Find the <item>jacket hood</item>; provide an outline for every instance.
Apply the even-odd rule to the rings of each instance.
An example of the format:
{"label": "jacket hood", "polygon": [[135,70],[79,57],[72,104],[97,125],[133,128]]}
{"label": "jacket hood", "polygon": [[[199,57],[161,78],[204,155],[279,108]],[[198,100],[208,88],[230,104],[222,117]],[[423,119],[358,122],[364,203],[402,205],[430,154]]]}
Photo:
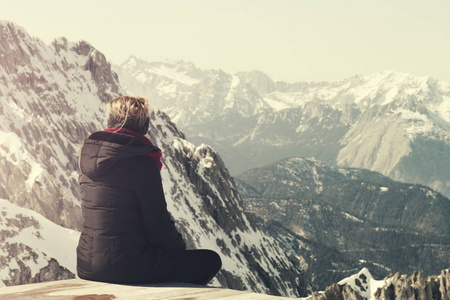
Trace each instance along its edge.
{"label": "jacket hood", "polygon": [[98,177],[104,174],[115,164],[119,161],[153,152],[160,152],[161,150],[153,145],[147,144],[135,137],[127,134],[108,132],[101,131],[93,133],[91,136],[84,141],[81,151],[79,164],[81,172],[90,178]]}

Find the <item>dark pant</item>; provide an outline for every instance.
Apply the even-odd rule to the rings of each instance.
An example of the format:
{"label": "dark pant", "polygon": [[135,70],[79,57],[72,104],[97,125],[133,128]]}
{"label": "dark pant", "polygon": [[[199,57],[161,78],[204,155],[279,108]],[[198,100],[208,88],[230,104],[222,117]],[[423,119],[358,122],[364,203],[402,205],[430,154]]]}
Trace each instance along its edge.
{"label": "dark pant", "polygon": [[215,252],[211,250],[166,250],[156,247],[150,247],[144,251],[137,263],[137,283],[175,282],[183,282],[204,285],[208,283],[216,274],[220,270],[222,263],[220,256]]}

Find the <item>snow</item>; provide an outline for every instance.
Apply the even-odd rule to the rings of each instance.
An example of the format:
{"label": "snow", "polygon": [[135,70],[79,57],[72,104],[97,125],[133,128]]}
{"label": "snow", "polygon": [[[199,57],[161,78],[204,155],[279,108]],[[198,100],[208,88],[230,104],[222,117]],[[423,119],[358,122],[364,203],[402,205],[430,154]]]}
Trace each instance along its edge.
{"label": "snow", "polygon": [[[78,241],[80,233],[74,230],[71,230],[55,224],[33,210],[22,208],[4,199],[0,199],[0,208],[1,212],[0,223],[0,230],[17,232],[16,234],[6,238],[1,241],[0,245],[12,244],[16,243],[25,245],[38,255],[36,258],[30,260],[28,252],[21,253],[20,256],[10,260],[6,268],[3,265],[0,274],[0,279],[9,279],[9,270],[19,268],[15,259],[20,259],[30,267],[32,276],[38,273],[40,269],[48,265],[50,258],[56,259],[60,265],[66,268],[73,273],[76,274],[76,255],[75,251]],[[19,228],[9,224],[3,220],[10,219],[15,219],[19,216],[27,218],[37,221],[38,226],[30,226],[23,228]]]}
{"label": "snow", "polygon": [[370,300],[375,300],[375,294],[378,288],[382,288],[386,282],[383,280],[375,280],[367,268],[363,268],[360,272],[356,274],[346,278],[337,283],[340,285],[348,284],[353,290],[358,292],[363,298]]}
{"label": "snow", "polygon": [[[155,76],[161,76],[172,80],[187,86],[192,86],[198,83],[199,80],[188,75],[185,70],[177,68],[177,65],[169,62],[161,63],[144,62],[145,68],[139,72],[136,78],[141,82],[146,82],[150,77]],[[130,70],[135,70],[137,66],[137,62],[136,59],[133,59],[124,67]]]}
{"label": "snow", "polygon": [[352,220],[359,223],[363,223],[363,221],[356,217],[345,212],[343,213],[345,217],[346,218]]}
{"label": "snow", "polygon": [[230,109],[234,108],[232,107],[236,104],[235,102],[238,95],[238,87],[240,83],[240,80],[238,76],[234,75],[233,74],[232,79],[229,89],[224,101],[225,103],[224,110]]}
{"label": "snow", "polygon": [[28,177],[25,183],[25,185],[27,189],[28,192],[30,192],[35,182],[36,181],[37,181],[40,175],[45,172],[45,168],[44,170],[39,163],[33,162],[31,166],[31,171],[28,175]]}
{"label": "snow", "polygon": [[448,96],[443,96],[443,101],[434,109],[442,119],[449,123],[450,123],[450,91]]}
{"label": "snow", "polygon": [[287,104],[277,100],[273,99],[274,98],[265,97],[264,100],[275,112],[285,109],[289,108],[291,107]]}
{"label": "snow", "polygon": [[22,146],[22,142],[18,135],[13,132],[5,132],[0,130],[0,145],[3,145],[3,147],[0,147],[0,155],[7,158],[10,161],[15,164],[17,164],[22,158],[22,152],[21,150]]}

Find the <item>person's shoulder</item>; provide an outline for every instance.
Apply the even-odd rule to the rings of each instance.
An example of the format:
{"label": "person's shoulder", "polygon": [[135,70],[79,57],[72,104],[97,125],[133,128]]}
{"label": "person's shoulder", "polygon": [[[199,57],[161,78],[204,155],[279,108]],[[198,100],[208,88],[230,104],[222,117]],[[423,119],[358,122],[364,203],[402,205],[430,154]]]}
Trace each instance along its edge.
{"label": "person's shoulder", "polygon": [[125,133],[106,131],[98,131],[91,134],[85,141],[89,142],[92,141],[103,143],[121,145],[133,147],[134,146],[142,146],[146,144],[139,139],[131,135]]}

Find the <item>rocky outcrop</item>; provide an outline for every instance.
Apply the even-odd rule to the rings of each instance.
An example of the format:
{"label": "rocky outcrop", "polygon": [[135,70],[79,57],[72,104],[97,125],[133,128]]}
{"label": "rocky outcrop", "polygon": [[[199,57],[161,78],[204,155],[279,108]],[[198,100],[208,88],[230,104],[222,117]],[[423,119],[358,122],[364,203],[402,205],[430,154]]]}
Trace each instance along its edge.
{"label": "rocky outcrop", "polygon": [[55,259],[51,259],[46,267],[42,268],[39,272],[33,276],[29,267],[19,260],[17,262],[20,269],[15,269],[10,272],[10,279],[2,281],[7,286],[35,283],[59,280],[71,279],[76,278],[74,274],[65,268],[59,265],[59,264]]}
{"label": "rocky outcrop", "polygon": [[375,295],[375,299],[395,300],[396,299],[419,300],[432,300],[439,299],[446,300],[450,299],[449,287],[450,281],[450,269],[441,270],[441,276],[430,276],[425,278],[422,271],[416,271],[412,276],[401,275],[397,273],[391,275],[385,279],[386,284],[382,287],[377,289]]}
{"label": "rocky outcrop", "polygon": [[98,97],[105,103],[112,99],[112,95],[116,95],[119,94],[119,82],[118,75],[112,71],[111,63],[107,62],[105,55],[93,47],[88,43],[84,41],[81,41],[72,48],[76,53],[89,57],[83,69],[90,71],[93,79],[98,89]]}
{"label": "rocky outcrop", "polygon": [[332,286],[326,288],[325,292],[321,293],[317,292],[315,292],[307,299],[310,300],[362,300],[365,298],[363,298],[355,291],[349,286],[348,285],[344,285],[342,286],[337,284],[333,284]]}
{"label": "rocky outcrop", "polygon": [[450,300],[449,288],[450,278],[450,269],[441,270],[440,276],[429,276],[425,278],[422,271],[414,272],[412,276],[402,275],[399,273],[391,274],[382,281],[373,280],[368,270],[363,270],[359,273],[340,282],[332,285],[326,288],[325,292],[316,292],[307,299],[310,300],[322,300],[326,299],[331,300],[365,300],[426,300]]}

